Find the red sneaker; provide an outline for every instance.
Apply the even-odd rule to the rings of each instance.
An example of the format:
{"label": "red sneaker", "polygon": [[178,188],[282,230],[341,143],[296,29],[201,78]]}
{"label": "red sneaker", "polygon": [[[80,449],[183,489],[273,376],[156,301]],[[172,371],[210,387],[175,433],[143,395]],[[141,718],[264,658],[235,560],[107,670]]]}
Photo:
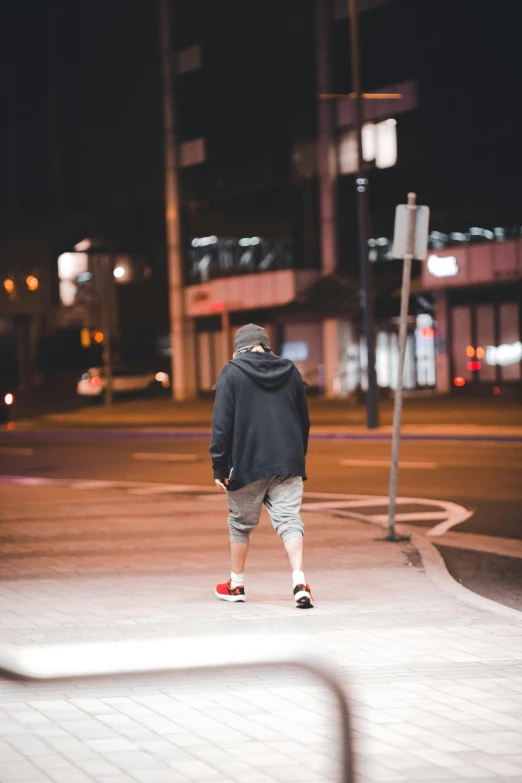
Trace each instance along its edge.
{"label": "red sneaker", "polygon": [[314,601],[309,584],[300,584],[295,587],[293,592],[296,606],[298,608],[314,608]]}
{"label": "red sneaker", "polygon": [[226,583],[217,585],[215,589],[215,596],[221,600],[231,602],[245,602],[246,600],[244,586],[240,586],[235,588],[231,588],[231,579]]}

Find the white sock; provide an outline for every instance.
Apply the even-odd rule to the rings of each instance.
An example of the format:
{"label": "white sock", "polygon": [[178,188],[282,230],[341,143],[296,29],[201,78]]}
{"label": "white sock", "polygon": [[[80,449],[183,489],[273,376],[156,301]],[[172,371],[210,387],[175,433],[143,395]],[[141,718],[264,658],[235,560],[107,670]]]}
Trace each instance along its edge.
{"label": "white sock", "polygon": [[233,572],[231,572],[231,588],[234,589],[238,587],[244,586],[244,574],[237,574]]}
{"label": "white sock", "polygon": [[298,584],[301,584],[306,585],[305,576],[303,571],[302,571],[297,570],[292,573],[293,585],[294,589]]}

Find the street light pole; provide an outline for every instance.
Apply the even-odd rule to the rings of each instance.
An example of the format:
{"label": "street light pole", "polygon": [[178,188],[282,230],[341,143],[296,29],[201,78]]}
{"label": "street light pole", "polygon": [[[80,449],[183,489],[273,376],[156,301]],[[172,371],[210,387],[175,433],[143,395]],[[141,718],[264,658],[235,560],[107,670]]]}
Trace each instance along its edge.
{"label": "street light pole", "polygon": [[348,7],[350,23],[352,78],[352,89],[354,94],[358,161],[356,181],[356,193],[358,236],[358,249],[360,273],[360,296],[367,357],[367,426],[371,429],[378,427],[379,419],[375,365],[374,336],[373,289],[369,262],[368,245],[369,234],[368,225],[369,206],[368,179],[363,155],[362,136],[364,97],[361,91],[360,66],[360,53],[358,23],[358,0],[348,0]]}
{"label": "street light pole", "polygon": [[183,330],[184,320],[183,278],[181,250],[179,192],[176,124],[174,100],[174,73],[172,56],[170,0],[159,0],[163,106],[165,178],[165,213],[167,238],[170,324],[172,355],[171,365],[173,398],[180,401],[187,398],[187,380],[185,370],[185,351]]}

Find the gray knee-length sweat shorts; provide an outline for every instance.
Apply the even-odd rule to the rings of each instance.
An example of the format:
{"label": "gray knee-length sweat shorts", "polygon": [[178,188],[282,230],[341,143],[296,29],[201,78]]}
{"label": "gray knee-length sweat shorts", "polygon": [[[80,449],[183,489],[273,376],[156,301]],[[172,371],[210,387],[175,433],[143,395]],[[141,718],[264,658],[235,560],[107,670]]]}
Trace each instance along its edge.
{"label": "gray knee-length sweat shorts", "polygon": [[303,494],[303,480],[301,476],[289,475],[282,475],[258,480],[238,490],[226,493],[230,515],[228,521],[231,542],[248,542],[251,531],[258,525],[263,504],[266,506],[272,522],[273,528],[283,541],[304,536],[304,527],[300,514],[300,510]]}

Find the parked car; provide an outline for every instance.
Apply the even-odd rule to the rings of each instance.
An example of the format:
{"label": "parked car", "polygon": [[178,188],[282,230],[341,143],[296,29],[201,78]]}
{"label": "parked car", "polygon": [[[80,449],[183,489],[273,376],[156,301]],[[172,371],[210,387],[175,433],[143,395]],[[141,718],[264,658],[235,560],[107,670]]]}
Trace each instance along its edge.
{"label": "parked car", "polygon": [[[113,368],[112,383],[113,393],[118,395],[148,392],[160,392],[170,387],[170,379],[168,373],[161,371],[156,372],[147,370],[120,366]],[[95,367],[87,370],[81,377],[77,385],[77,394],[84,397],[99,398],[103,393],[107,385],[107,377],[103,367]]]}

